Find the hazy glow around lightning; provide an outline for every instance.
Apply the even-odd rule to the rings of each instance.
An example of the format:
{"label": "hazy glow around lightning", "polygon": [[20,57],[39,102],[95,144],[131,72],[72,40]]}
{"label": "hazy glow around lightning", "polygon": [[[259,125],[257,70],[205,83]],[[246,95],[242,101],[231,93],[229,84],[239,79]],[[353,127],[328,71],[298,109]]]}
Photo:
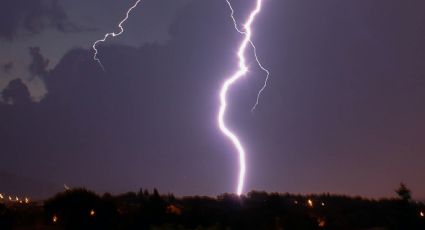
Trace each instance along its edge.
{"label": "hazy glow around lightning", "polygon": [[132,10],[137,7],[137,6],[141,1],[142,0],[137,0],[134,5],[127,10],[125,18],[118,24],[118,26],[120,29],[121,30],[117,33],[113,32],[105,34],[103,38],[94,42],[93,46],[94,52],[94,60],[98,62],[102,69],[105,70],[99,58],[97,57],[98,51],[96,47],[98,43],[104,42],[108,39],[107,38],[111,36],[114,37],[121,35],[124,31],[124,29],[122,26],[125,21],[129,18],[129,15]]}
{"label": "hazy glow around lightning", "polygon": [[[264,67],[261,63],[257,55],[256,48],[256,47],[252,41],[253,40],[249,39],[249,42],[253,49],[254,56],[257,63],[260,68],[266,73],[266,77],[264,83],[262,87],[259,91],[257,95],[256,101],[254,105],[251,110],[253,112],[254,112],[259,103],[259,100],[264,90],[267,86],[267,84],[270,74],[269,70]],[[234,10],[229,0],[226,0],[227,3],[231,11],[231,15],[230,16],[234,24],[234,26],[237,32],[239,32],[240,34],[244,34],[247,32],[245,32],[240,29],[239,30],[238,24],[234,16]]]}
{"label": "hazy glow around lightning", "polygon": [[[239,47],[237,54],[239,61],[239,69],[231,76],[225,80],[220,91],[219,97],[220,101],[220,106],[218,115],[217,119],[218,121],[218,125],[222,133],[232,142],[238,153],[239,159],[239,171],[238,182],[236,191],[237,195],[241,195],[243,190],[244,183],[246,170],[245,156],[246,154],[244,149],[240,141],[236,135],[231,130],[227,128],[224,120],[224,116],[226,111],[227,105],[227,101],[226,99],[227,93],[231,86],[239,80],[243,76],[247,73],[248,69],[246,65],[245,55],[246,48],[248,44],[252,44],[251,40],[252,32],[251,26],[256,16],[261,10],[262,0],[257,0],[255,9],[251,12],[246,22],[244,23],[243,28],[244,31],[238,29],[238,28],[235,22],[235,27],[240,33],[244,35],[244,38]],[[231,7],[230,1],[226,0],[230,7]],[[233,13],[233,9],[232,12],[232,17],[234,20]]]}

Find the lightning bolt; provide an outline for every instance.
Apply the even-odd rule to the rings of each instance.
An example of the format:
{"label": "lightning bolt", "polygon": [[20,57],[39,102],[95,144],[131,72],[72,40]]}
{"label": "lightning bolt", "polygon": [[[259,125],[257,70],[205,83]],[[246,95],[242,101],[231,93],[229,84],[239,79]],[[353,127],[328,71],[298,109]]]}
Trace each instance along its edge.
{"label": "lightning bolt", "polygon": [[124,32],[123,23],[125,23],[129,17],[129,15],[133,9],[137,7],[137,6],[141,1],[142,0],[138,0],[127,10],[125,18],[118,24],[118,26],[120,29],[121,30],[117,33],[113,32],[105,34],[103,38],[104,39],[102,39],[95,41],[93,45],[94,55],[93,59],[98,62],[104,72],[105,70],[105,69],[99,58],[97,57],[98,51],[97,47],[98,43],[105,42],[110,36],[115,37],[120,35]]}
{"label": "lightning bolt", "polygon": [[262,4],[262,0],[256,0],[256,7],[251,11],[247,20],[243,25],[243,30],[240,30],[237,25],[236,20],[234,20],[233,13],[234,12],[230,3],[228,0],[226,0],[230,7],[232,11],[232,15],[231,16],[235,23],[235,27],[238,32],[244,35],[244,38],[241,43],[238,50],[237,54],[239,61],[239,67],[237,71],[232,75],[226,79],[222,85],[219,95],[220,105],[217,120],[219,128],[224,135],[231,141],[237,151],[239,158],[239,173],[237,187],[236,191],[237,195],[241,195],[243,190],[244,183],[246,170],[245,156],[246,154],[244,149],[237,135],[228,128],[224,120],[224,116],[226,111],[227,105],[227,101],[226,99],[227,93],[231,87],[233,85],[242,77],[248,72],[248,67],[246,66],[245,53],[247,47],[250,43],[253,47],[253,43],[251,42],[252,32],[251,26],[254,20],[258,13],[260,13]]}
{"label": "lightning bolt", "polygon": [[[261,70],[262,69],[266,74],[266,75],[264,83],[262,87],[259,91],[256,98],[256,101],[251,110],[253,113],[259,104],[260,97],[267,86],[268,80],[269,80],[270,72],[268,69],[263,66],[258,57],[255,45],[251,39],[249,39],[249,42],[253,49],[254,56],[257,63]],[[233,22],[235,28],[237,32],[243,35],[246,35],[246,31],[242,31],[238,26],[238,24],[234,16],[234,10],[230,1],[231,0],[226,0],[227,3],[231,12],[230,16]]]}
{"label": "lightning bolt", "polygon": [[[239,171],[238,182],[236,191],[237,195],[241,195],[243,190],[246,169],[245,156],[245,151],[237,135],[228,128],[225,123],[224,118],[227,106],[227,102],[226,97],[229,90],[236,82],[248,72],[248,67],[246,66],[245,53],[248,44],[252,46],[255,59],[260,68],[267,74],[264,84],[257,94],[256,102],[251,110],[254,111],[258,105],[260,97],[265,88],[266,88],[270,73],[261,63],[257,55],[256,48],[251,39],[252,35],[252,31],[251,26],[256,16],[261,12],[262,0],[256,0],[256,7],[251,12],[247,20],[243,25],[243,29],[239,29],[238,24],[234,16],[234,10],[229,0],[226,1],[231,11],[231,18],[238,33],[245,35],[239,47],[237,54],[239,61],[239,69],[231,76],[226,79],[222,85],[219,96],[220,104],[217,120],[219,128],[224,135],[232,142],[238,153],[239,159]],[[123,25],[127,20],[132,10],[137,7],[141,0],[138,0],[127,10],[125,18],[117,25],[121,30],[117,33],[113,32],[105,34],[103,38],[94,42],[93,46],[94,54],[93,59],[98,62],[102,69],[105,71],[105,69],[99,58],[97,57],[98,53],[97,44],[104,42],[111,36],[114,37],[121,35],[124,31]]]}

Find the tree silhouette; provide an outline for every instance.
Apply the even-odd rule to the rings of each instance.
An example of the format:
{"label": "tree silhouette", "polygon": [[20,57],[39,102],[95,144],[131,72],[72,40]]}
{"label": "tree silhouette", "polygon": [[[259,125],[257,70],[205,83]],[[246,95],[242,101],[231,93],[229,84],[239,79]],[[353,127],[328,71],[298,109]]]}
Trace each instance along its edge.
{"label": "tree silhouette", "polygon": [[395,190],[395,191],[400,199],[406,202],[409,202],[411,199],[411,192],[404,183],[400,183],[400,184],[399,188]]}
{"label": "tree silhouette", "polygon": [[402,229],[425,230],[424,203],[410,202],[411,198],[410,190],[402,183],[395,191],[401,199],[385,199],[377,200],[360,197],[351,197],[343,195],[319,194],[312,194],[306,195],[271,193],[260,191],[252,191],[246,195],[238,196],[231,194],[225,194],[214,197],[193,196],[187,197],[175,197],[171,194],[161,195],[156,188],[151,192],[141,189],[137,193],[129,192],[117,195],[113,195],[106,193],[101,197],[94,193],[83,189],[73,189],[58,194],[45,202],[43,208],[38,205],[12,203],[0,204],[0,229],[284,229],[288,230],[295,229]]}

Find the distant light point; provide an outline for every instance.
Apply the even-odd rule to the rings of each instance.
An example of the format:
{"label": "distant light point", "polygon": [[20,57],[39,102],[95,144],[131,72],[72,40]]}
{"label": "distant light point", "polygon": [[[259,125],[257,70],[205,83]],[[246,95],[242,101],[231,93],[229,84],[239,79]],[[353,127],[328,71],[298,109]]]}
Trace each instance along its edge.
{"label": "distant light point", "polygon": [[53,215],[52,219],[53,223],[57,223],[58,219],[59,218],[55,215]]}
{"label": "distant light point", "polygon": [[313,201],[310,199],[308,199],[307,203],[309,207],[313,207]]}

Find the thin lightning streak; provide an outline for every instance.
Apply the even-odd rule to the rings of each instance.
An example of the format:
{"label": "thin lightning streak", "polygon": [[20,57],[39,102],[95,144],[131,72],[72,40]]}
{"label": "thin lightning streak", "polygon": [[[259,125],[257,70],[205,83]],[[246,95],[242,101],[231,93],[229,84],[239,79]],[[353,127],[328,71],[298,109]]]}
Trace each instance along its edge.
{"label": "thin lightning streak", "polygon": [[142,0],[137,0],[134,5],[127,10],[125,18],[118,24],[118,26],[120,29],[121,30],[117,33],[113,32],[105,34],[103,39],[98,40],[93,44],[94,54],[94,60],[97,61],[103,70],[104,71],[106,70],[98,57],[97,58],[98,50],[96,47],[98,43],[104,42],[108,39],[107,38],[111,36],[114,37],[121,35],[124,31],[124,29],[122,26],[125,21],[129,18],[129,15],[132,10],[137,7],[137,6],[141,1]]}
{"label": "thin lightning streak", "polygon": [[[270,74],[270,71],[263,66],[259,59],[257,54],[256,47],[252,41],[253,40],[249,39],[249,42],[253,49],[254,56],[257,63],[260,68],[266,73],[266,77],[264,83],[262,87],[259,91],[257,95],[256,101],[254,105],[251,109],[252,112],[254,112],[257,107],[259,103],[259,100],[263,92],[267,86]],[[234,16],[234,10],[231,3],[230,4],[230,0],[226,0],[227,3],[231,11],[231,15],[230,16],[234,24],[234,26],[237,32],[244,35],[247,33],[245,32],[240,29],[239,30],[238,24]]]}
{"label": "thin lightning streak", "polygon": [[243,26],[244,30],[243,32],[235,26],[237,30],[241,32],[244,36],[243,40],[239,47],[237,55],[239,60],[239,69],[231,76],[225,80],[220,91],[219,97],[220,99],[220,106],[218,115],[217,119],[219,128],[224,135],[232,142],[238,153],[239,159],[239,174],[237,187],[236,191],[237,195],[241,195],[243,190],[246,168],[245,159],[245,151],[241,143],[236,135],[231,130],[226,127],[224,120],[224,116],[226,111],[227,105],[226,96],[228,91],[232,85],[236,83],[239,79],[247,73],[248,69],[246,65],[246,61],[244,55],[248,44],[251,43],[251,39],[252,33],[251,26],[256,16],[261,10],[262,0],[257,0],[255,9],[251,12],[248,19]]}

